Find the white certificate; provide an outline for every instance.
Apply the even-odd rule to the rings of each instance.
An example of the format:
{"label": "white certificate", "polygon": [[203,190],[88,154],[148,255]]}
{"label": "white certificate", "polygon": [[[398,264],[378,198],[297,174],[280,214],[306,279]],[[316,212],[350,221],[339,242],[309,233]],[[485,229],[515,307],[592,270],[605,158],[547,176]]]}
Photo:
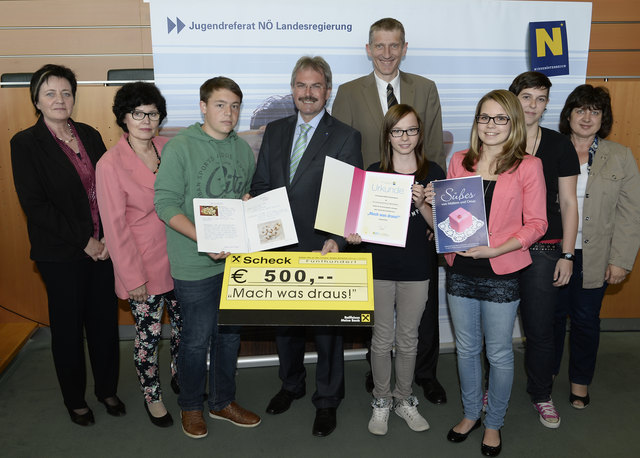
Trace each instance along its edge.
{"label": "white certificate", "polygon": [[414,176],[389,173],[367,172],[327,156],[325,164],[316,220],[314,227],[334,234],[346,236],[352,233],[358,233],[363,241],[405,247],[411,207],[412,193],[411,189],[414,182]]}

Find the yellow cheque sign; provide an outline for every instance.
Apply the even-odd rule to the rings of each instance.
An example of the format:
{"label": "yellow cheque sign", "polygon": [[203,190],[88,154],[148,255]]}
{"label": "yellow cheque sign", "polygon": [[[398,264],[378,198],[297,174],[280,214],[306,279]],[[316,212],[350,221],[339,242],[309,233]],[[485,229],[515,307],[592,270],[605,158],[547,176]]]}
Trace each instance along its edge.
{"label": "yellow cheque sign", "polygon": [[219,315],[219,324],[271,325],[373,326],[374,305],[371,255],[367,253],[330,253],[324,256],[319,253],[299,252],[260,252],[245,254],[232,254],[226,260]]}

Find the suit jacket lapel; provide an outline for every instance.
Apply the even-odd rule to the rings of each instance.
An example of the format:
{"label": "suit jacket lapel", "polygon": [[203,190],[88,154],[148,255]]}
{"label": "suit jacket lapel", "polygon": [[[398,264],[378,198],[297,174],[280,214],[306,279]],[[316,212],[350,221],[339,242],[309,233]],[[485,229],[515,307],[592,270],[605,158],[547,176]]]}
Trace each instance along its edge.
{"label": "suit jacket lapel", "polygon": [[296,173],[291,184],[292,188],[300,179],[300,177],[309,166],[317,154],[321,152],[323,146],[330,136],[330,129],[332,122],[331,116],[326,111],[307,145],[307,146],[298,166]]}
{"label": "suit jacket lapel", "polygon": [[289,176],[291,156],[291,151],[296,131],[297,113],[289,118],[289,120],[285,126],[283,131],[281,140],[284,141],[283,147],[280,151],[282,155],[282,159],[280,162],[282,165],[282,171],[284,179],[284,182],[290,185],[289,180]]}
{"label": "suit jacket lapel", "polygon": [[[606,163],[608,159],[608,152],[606,146],[603,145],[602,139],[600,138],[598,148],[594,157],[593,162],[588,173],[589,176],[596,175],[600,174],[602,169]],[[590,185],[594,180],[587,180],[586,190],[589,190]]]}
{"label": "suit jacket lapel", "polygon": [[53,161],[61,167],[67,170],[67,172],[77,176],[74,166],[65,153],[59,146],[46,125],[42,116],[41,115],[36,124],[36,128],[34,132],[34,135],[39,143],[41,144],[46,156],[45,161]]}
{"label": "suit jacket lapel", "polygon": [[371,117],[375,126],[381,126],[384,117],[381,105],[380,104],[380,99],[373,71],[365,80],[362,87],[362,96],[366,102]]}
{"label": "suit jacket lapel", "polygon": [[415,93],[415,88],[411,80],[408,79],[403,72],[400,72],[400,85],[401,103],[406,104],[413,106],[416,105],[414,101]]}

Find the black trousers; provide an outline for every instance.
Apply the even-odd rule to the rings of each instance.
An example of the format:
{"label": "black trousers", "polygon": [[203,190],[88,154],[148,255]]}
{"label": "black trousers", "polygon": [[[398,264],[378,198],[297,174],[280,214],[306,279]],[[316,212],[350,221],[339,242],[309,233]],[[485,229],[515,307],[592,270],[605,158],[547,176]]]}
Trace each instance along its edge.
{"label": "black trousers", "polygon": [[83,331],[86,338],[97,399],[103,399],[115,395],[117,390],[119,362],[118,307],[114,287],[114,275],[111,261],[94,261],[89,258],[83,260],[64,262],[36,262],[46,286],[54,363],[65,406],[70,409],[80,409],[85,407],[86,374]]}
{"label": "black trousers", "polygon": [[[312,330],[318,355],[318,361],[316,367],[316,390],[313,395],[312,401],[316,408],[336,408],[344,397],[344,360],[342,331],[336,328],[320,327],[313,327]],[[306,371],[303,363],[305,350],[305,332],[307,328],[301,326],[297,327],[279,327],[276,337],[276,342],[280,364],[279,373],[283,388],[298,395],[303,395],[306,389],[305,384]]]}

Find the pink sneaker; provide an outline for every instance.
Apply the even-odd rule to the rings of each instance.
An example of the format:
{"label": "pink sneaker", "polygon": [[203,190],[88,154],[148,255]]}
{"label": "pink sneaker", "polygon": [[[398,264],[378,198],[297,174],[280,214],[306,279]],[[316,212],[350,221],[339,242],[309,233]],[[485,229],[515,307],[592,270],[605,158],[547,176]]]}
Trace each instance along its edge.
{"label": "pink sneaker", "polygon": [[483,395],[482,402],[482,412],[486,412],[487,407],[488,403],[488,390],[485,390]]}
{"label": "pink sneaker", "polygon": [[547,402],[543,402],[533,403],[534,408],[538,411],[540,421],[545,427],[554,429],[560,427],[560,417],[554,405],[552,400]]}

